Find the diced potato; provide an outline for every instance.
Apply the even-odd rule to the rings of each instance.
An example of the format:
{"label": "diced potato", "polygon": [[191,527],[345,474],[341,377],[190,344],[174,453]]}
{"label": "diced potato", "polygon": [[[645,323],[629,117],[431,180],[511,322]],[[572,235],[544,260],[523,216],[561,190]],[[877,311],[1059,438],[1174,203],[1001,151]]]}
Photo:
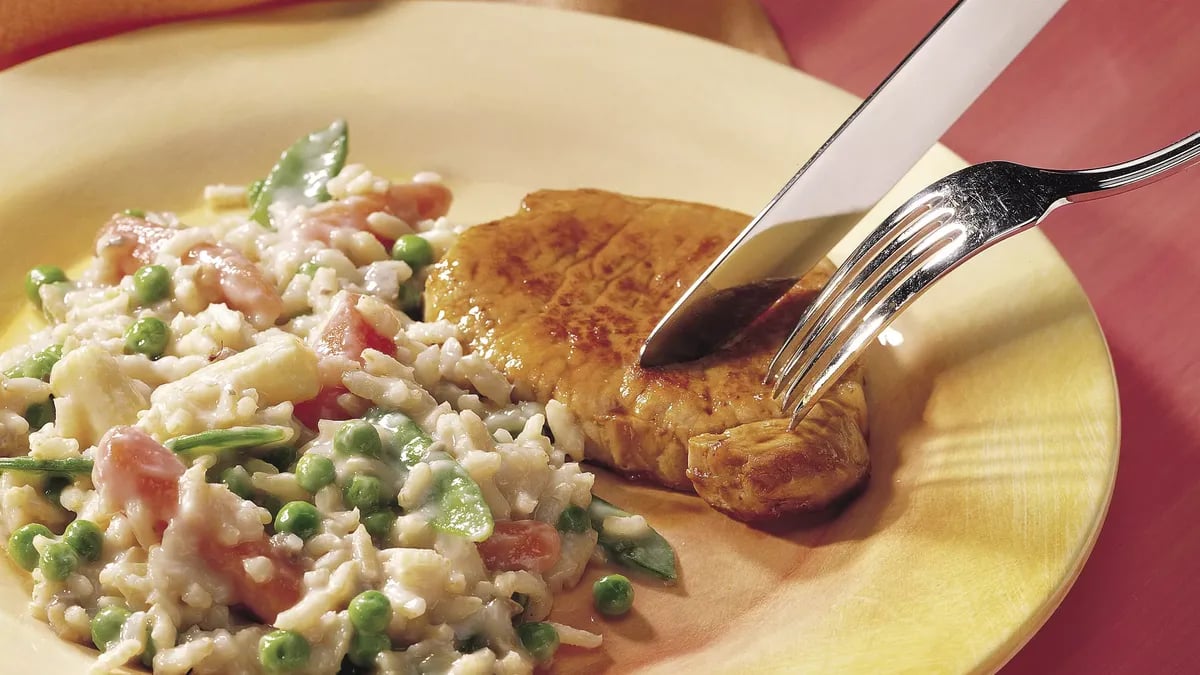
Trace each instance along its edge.
{"label": "diced potato", "polygon": [[228,388],[239,392],[251,389],[257,390],[259,404],[264,407],[287,401],[297,402],[313,398],[318,392],[317,358],[314,352],[298,338],[288,335],[280,336],[205,367],[175,382],[161,386],[152,394],[151,401],[154,406],[175,401],[209,397],[213,388]]}
{"label": "diced potato", "polygon": [[406,618],[413,618],[423,615],[429,607],[436,604],[456,591],[452,563],[438,552],[426,549],[406,548],[393,548],[381,552],[386,581],[382,590],[392,602],[393,608]]}
{"label": "diced potato", "polygon": [[147,408],[149,404],[145,395],[133,380],[123,374],[115,358],[101,347],[86,345],[66,353],[51,371],[50,388],[55,400],[57,413],[56,426],[63,436],[77,439],[82,447],[94,445],[107,430],[115,426],[132,424],[137,421],[138,413]]}
{"label": "diced potato", "polygon": [[299,339],[290,335],[283,334],[222,360],[203,367],[179,380],[161,386],[152,393],[150,411],[139,421],[138,425],[160,441],[205,430],[262,424],[288,424],[278,416],[290,417],[290,411],[271,407],[282,403],[304,401],[317,395],[319,384],[316,354]]}

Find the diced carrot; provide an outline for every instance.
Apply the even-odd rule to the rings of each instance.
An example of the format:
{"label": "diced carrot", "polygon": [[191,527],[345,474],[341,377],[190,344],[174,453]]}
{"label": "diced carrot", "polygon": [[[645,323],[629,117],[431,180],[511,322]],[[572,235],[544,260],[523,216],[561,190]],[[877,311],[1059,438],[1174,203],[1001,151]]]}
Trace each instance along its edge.
{"label": "diced carrot", "polygon": [[345,409],[338,401],[340,396],[350,393],[348,389],[340,385],[323,388],[314,398],[294,404],[294,416],[309,429],[316,430],[319,420],[344,420],[356,417],[354,413]]}
{"label": "diced carrot", "polygon": [[496,521],[492,536],[476,545],[485,565],[490,569],[510,571],[521,570],[544,573],[553,568],[560,558],[561,550],[561,540],[556,528],[540,521],[530,520],[514,521]]}
{"label": "diced carrot", "polygon": [[[293,561],[274,547],[265,538],[242,542],[231,547],[222,545],[213,537],[201,537],[198,541],[197,551],[208,567],[226,579],[231,585],[240,604],[265,623],[273,623],[279,613],[295,605],[302,595],[303,570]],[[269,559],[274,567],[270,577],[261,583],[251,577],[245,566],[246,561],[260,556]]]}
{"label": "diced carrot", "polygon": [[[356,307],[360,296],[348,293],[332,311],[314,346],[314,350],[322,357],[344,357],[361,362],[363,350],[374,349],[392,356],[396,355],[396,345],[393,339],[377,330]],[[339,402],[339,398],[349,393],[348,389],[339,384],[324,387],[314,398],[296,403],[294,409],[294,416],[308,428],[316,430],[318,420],[342,420],[357,417],[362,410],[348,410]]]}
{"label": "diced carrot", "polygon": [[341,302],[331,312],[314,348],[319,355],[328,356],[343,356],[361,362],[361,353],[369,348],[377,350],[392,356],[396,355],[396,345],[392,338],[379,332],[363,315],[356,307],[359,296],[348,293]]}

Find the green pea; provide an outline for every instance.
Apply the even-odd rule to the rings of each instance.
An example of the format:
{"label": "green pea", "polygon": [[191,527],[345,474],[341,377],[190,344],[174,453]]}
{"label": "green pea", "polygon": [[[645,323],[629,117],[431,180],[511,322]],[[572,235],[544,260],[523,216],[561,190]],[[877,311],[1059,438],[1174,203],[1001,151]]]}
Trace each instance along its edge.
{"label": "green pea", "polygon": [[441,461],[450,458],[444,451],[435,448],[434,440],[409,418],[401,413],[384,411],[377,408],[368,411],[366,418],[388,433],[388,461],[398,468],[411,469],[421,462],[433,462],[437,467],[433,473],[433,485],[424,502],[432,512],[431,527],[441,532],[464,537],[473,542],[481,542],[493,535],[494,519],[479,487],[462,466],[452,461]]}
{"label": "green pea", "polygon": [[334,437],[334,450],[339,453],[346,454],[353,454],[377,457],[381,454],[382,444],[378,431],[373,424],[360,420],[354,420],[345,423],[339,428]]}
{"label": "green pea", "polygon": [[297,270],[297,274],[307,275],[305,276],[313,277],[317,271],[321,266],[315,262],[307,261],[300,265]]}
{"label": "green pea", "polygon": [[43,285],[64,282],[69,279],[61,268],[51,265],[40,265],[31,269],[26,275],[25,286],[26,296],[40,309],[42,305],[40,290]]}
{"label": "green pea", "polygon": [[101,651],[106,651],[113,643],[119,639],[122,630],[131,613],[123,607],[113,605],[102,608],[92,617],[90,625],[93,644]]}
{"label": "green pea", "polygon": [[35,430],[39,430],[47,424],[55,422],[55,409],[52,398],[45,401],[31,404],[26,408],[24,416],[30,427],[31,431]]}
{"label": "green pea", "polygon": [[314,454],[306,454],[299,459],[294,470],[298,484],[308,492],[314,493],[334,482],[336,475],[334,464],[329,458]]}
{"label": "green pea", "polygon": [[134,295],[138,302],[144,305],[152,304],[165,298],[171,293],[171,274],[163,265],[148,265],[140,268],[134,273],[132,280]]}
{"label": "green pea", "polygon": [[387,629],[392,617],[392,608],[389,600],[382,592],[375,590],[368,590],[357,595],[349,604],[348,613],[351,622],[358,631],[369,633],[381,633]]}
{"label": "green pea", "polygon": [[522,624],[515,629],[524,647],[537,662],[544,663],[552,658],[560,643],[558,633],[553,626],[545,622],[532,622]]}
{"label": "green pea", "polygon": [[125,333],[125,349],[127,353],[143,354],[153,360],[162,356],[165,351],[170,338],[168,326],[158,318],[152,317],[143,317],[134,322]]}
{"label": "green pea", "polygon": [[625,614],[631,609],[634,598],[634,589],[629,579],[620,574],[611,574],[598,579],[593,585],[594,605],[599,612],[608,616],[620,616]]}
{"label": "green pea", "polygon": [[40,352],[34,355],[35,369],[34,376],[44,380],[48,380],[53,367],[63,357],[63,347],[60,345],[51,345]]}
{"label": "green pea", "polygon": [[49,476],[44,483],[43,494],[47,500],[60,507],[62,506],[61,501],[61,494],[64,489],[72,484],[73,480],[66,476]]}
{"label": "green pea", "polygon": [[414,271],[431,263],[434,257],[434,251],[428,240],[416,234],[406,234],[397,239],[392,248],[392,258],[407,263]]}
{"label": "green pea", "polygon": [[39,523],[30,523],[20,527],[11,534],[8,543],[8,553],[12,560],[19,566],[27,571],[31,571],[38,566],[39,554],[33,543],[34,537],[41,536],[49,538],[53,536],[51,532],[46,526]]}
{"label": "green pea", "polygon": [[68,525],[63,534],[63,540],[83,559],[90,562],[94,562],[100,558],[103,544],[103,534],[99,527],[90,520],[78,519]]}
{"label": "green pea", "polygon": [[305,541],[319,532],[321,520],[320,514],[315,506],[307,502],[301,501],[292,501],[282,506],[275,517],[274,524],[276,532],[283,532],[295,534]]}
{"label": "green pea", "polygon": [[65,542],[58,541],[46,545],[39,558],[38,566],[45,578],[51,581],[63,581],[76,570],[80,562],[79,556],[73,548]]}
{"label": "green pea", "polygon": [[61,359],[63,351],[61,345],[53,345],[28,357],[23,361],[11,367],[3,372],[9,378],[28,377],[47,381],[54,365]]}
{"label": "green pea", "polygon": [[343,491],[344,500],[349,508],[358,508],[361,513],[370,513],[378,509],[383,503],[383,490],[382,483],[377,477],[362,475],[354,475],[346,485]]}
{"label": "green pea", "polygon": [[234,466],[224,470],[221,475],[221,482],[227,486],[229,490],[242,499],[249,499],[254,495],[254,490],[251,478],[246,469],[240,466]]}
{"label": "green pea", "polygon": [[391,650],[391,642],[387,635],[376,633],[370,633],[358,631],[353,636],[347,655],[354,664],[361,667],[367,667],[372,665],[379,654]]}
{"label": "green pea", "polygon": [[381,538],[387,537],[391,532],[397,516],[393,513],[385,510],[369,514],[362,518],[362,523],[367,531],[372,537]]}
{"label": "green pea", "polygon": [[557,521],[556,527],[560,532],[569,533],[582,533],[587,531],[591,527],[590,520],[586,510],[581,507],[575,505],[571,505],[562,511]]}
{"label": "green pea", "polygon": [[274,630],[263,636],[259,642],[259,663],[269,672],[287,672],[301,669],[305,667],[309,661],[311,650],[308,641],[302,636],[296,632],[284,630]]}
{"label": "green pea", "polygon": [[146,216],[146,212],[142,209],[130,208],[125,209],[121,212],[125,215],[137,218],[143,218]]}

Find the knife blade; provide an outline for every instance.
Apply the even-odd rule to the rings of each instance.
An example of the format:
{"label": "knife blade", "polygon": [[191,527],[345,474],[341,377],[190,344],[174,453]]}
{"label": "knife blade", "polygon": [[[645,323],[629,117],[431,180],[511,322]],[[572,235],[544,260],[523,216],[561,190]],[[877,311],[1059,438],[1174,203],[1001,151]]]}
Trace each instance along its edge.
{"label": "knife blade", "polygon": [[729,341],[787,291],[806,272],[819,262],[848,231],[891,189],[1023,49],[1067,0],[960,0],[931,31],[817,151],[662,317],[641,348],[640,363],[644,368],[699,358]]}

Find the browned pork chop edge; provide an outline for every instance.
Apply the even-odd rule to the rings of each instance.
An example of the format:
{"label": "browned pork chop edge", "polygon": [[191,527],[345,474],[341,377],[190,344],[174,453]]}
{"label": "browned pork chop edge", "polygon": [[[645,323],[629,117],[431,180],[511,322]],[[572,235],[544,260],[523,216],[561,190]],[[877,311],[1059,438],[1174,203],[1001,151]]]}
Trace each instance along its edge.
{"label": "browned pork chop edge", "polygon": [[788,431],[780,409],[761,382],[768,360],[831,271],[827,262],[804,278],[737,342],[699,361],[647,370],[637,366],[638,349],[654,324],[685,288],[748,222],[749,216],[711,206],[667,200],[638,198],[596,190],[546,191],[528,194],[518,214],[467,230],[432,272],[426,286],[427,317],[454,321],[475,350],[502,370],[514,382],[517,397],[544,402],[557,398],[577,417],[586,437],[586,458],[625,473],[677,489],[694,491],[715,507],[744,520],[758,520],[823,508],[857,487],[867,477],[866,409],[860,368],[853,368],[796,431]]}

